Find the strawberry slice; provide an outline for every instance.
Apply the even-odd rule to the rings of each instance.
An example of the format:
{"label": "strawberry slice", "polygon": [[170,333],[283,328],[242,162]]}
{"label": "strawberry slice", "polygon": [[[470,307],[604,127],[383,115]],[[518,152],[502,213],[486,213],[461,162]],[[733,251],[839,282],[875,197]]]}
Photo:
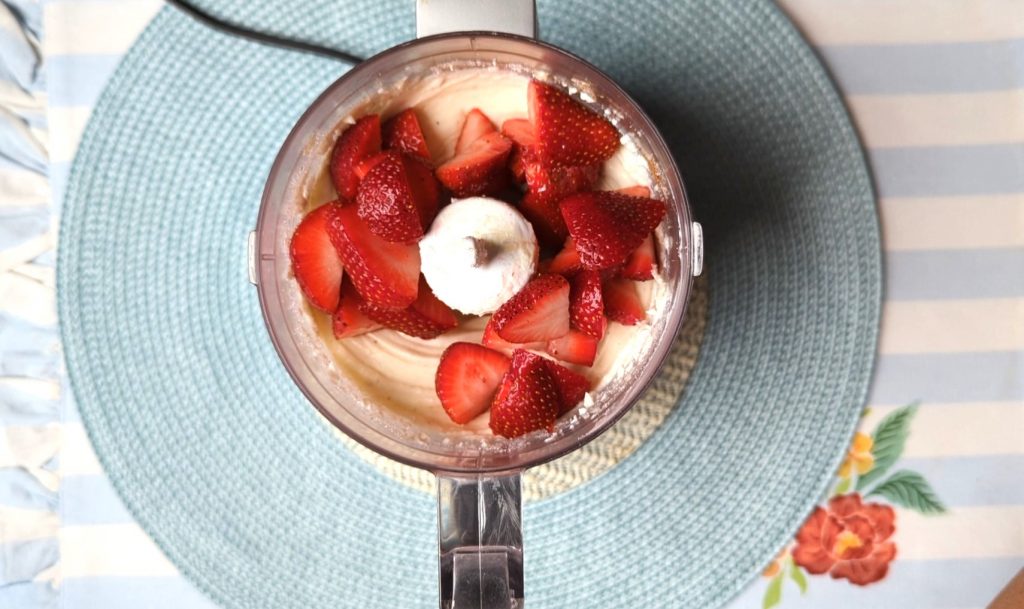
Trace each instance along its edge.
{"label": "strawberry slice", "polygon": [[330,314],[337,308],[343,272],[343,264],[338,252],[332,244],[328,230],[329,221],[333,208],[342,206],[339,202],[332,202],[321,206],[306,215],[293,233],[290,244],[290,254],[293,273],[304,295],[311,305]]}
{"label": "strawberry slice", "polygon": [[464,424],[475,418],[489,408],[500,385],[511,364],[510,358],[499,352],[476,344],[464,342],[457,342],[450,345],[441,356],[435,377],[435,390],[445,411],[454,423]]}
{"label": "strawberry slice", "polygon": [[573,239],[570,235],[565,241],[563,248],[548,264],[546,272],[561,274],[568,277],[576,273],[582,269],[582,264]]}
{"label": "strawberry slice", "polygon": [[529,114],[538,142],[536,148],[540,161],[549,166],[571,166],[600,164],[613,155],[620,145],[620,133],[610,122],[581,104],[562,91],[552,86],[533,80],[528,87]]}
{"label": "strawberry slice", "polygon": [[356,290],[350,279],[346,277],[342,281],[340,302],[332,317],[332,328],[335,338],[340,339],[355,336],[373,331],[381,328],[382,326],[365,315],[361,309],[365,302]]}
{"label": "strawberry slice", "polygon": [[651,192],[648,187],[639,185],[623,188],[614,191],[618,193],[629,196],[647,198],[651,198]]}
{"label": "strawberry slice", "polygon": [[544,358],[521,349],[515,351],[508,371],[503,379],[491,408],[490,421],[490,428],[497,435],[514,438],[539,429],[552,430],[562,405],[561,396],[558,385],[552,377]]}
{"label": "strawberry slice", "polygon": [[553,361],[545,360],[548,371],[554,380],[560,395],[561,407],[559,411],[559,416],[571,410],[583,400],[586,392],[590,390],[590,383],[586,377],[571,370]]}
{"label": "strawberry slice", "polygon": [[492,317],[485,327],[481,342],[485,346],[494,349],[509,353],[518,348],[533,350],[542,350],[546,347],[546,342],[542,341],[523,343],[515,343],[504,340],[498,334]]}
{"label": "strawberry slice", "polygon": [[384,153],[380,159],[371,159],[374,163],[359,186],[356,200],[360,217],[374,233],[389,242],[411,243],[421,237],[436,213],[439,205],[440,190],[430,170],[422,162],[393,150]]}
{"label": "strawberry slice", "polygon": [[547,167],[537,162],[525,162],[524,166],[525,178],[529,191],[537,196],[549,201],[556,202],[568,195],[578,192],[591,190],[600,177],[601,165],[558,167]]}
{"label": "strawberry slice", "polygon": [[525,162],[534,155],[530,150],[536,143],[536,138],[534,134],[532,125],[528,119],[509,119],[504,122],[501,129],[502,134],[513,142],[513,149],[509,158],[508,165],[516,181],[521,182],[525,181]]}
{"label": "strawberry slice", "polygon": [[569,329],[569,285],[565,278],[559,275],[549,274],[540,276],[532,280],[519,292],[501,306],[491,317],[499,337],[509,342],[522,343],[545,341],[565,335]]}
{"label": "strawberry slice", "polygon": [[357,165],[353,171],[359,181],[361,181],[377,163],[390,157],[389,152],[385,151],[386,152],[381,152],[366,158]]}
{"label": "strawberry slice", "polygon": [[455,151],[456,155],[466,152],[476,141],[489,134],[498,131],[493,123],[482,111],[477,108],[473,108],[466,116],[463,125],[456,143]]}
{"label": "strawberry slice", "polygon": [[359,182],[355,169],[359,163],[381,151],[381,123],[378,115],[368,115],[363,117],[341,134],[334,147],[330,163],[330,174],[334,185],[340,197],[348,202],[356,196]]}
{"label": "strawberry slice", "polygon": [[604,316],[604,308],[600,273],[593,271],[581,271],[572,278],[570,286],[570,320],[571,326],[598,340],[602,338],[606,323]]}
{"label": "strawberry slice", "polygon": [[331,242],[337,250],[357,291],[368,303],[386,307],[405,308],[417,299],[419,281],[420,257],[417,245],[390,243],[375,235],[359,217],[356,206],[351,205],[343,206],[331,206],[328,230]]}
{"label": "strawberry slice", "polygon": [[657,200],[629,196],[611,192],[590,192],[571,195],[561,202],[560,208],[570,233],[573,237],[584,268],[595,270],[609,269],[621,265],[661,221],[666,212],[666,204]]}
{"label": "strawberry slice", "polygon": [[417,299],[406,309],[399,309],[366,303],[360,308],[369,318],[387,327],[417,338],[432,339],[458,326],[458,320],[454,312],[434,295],[421,275],[419,282]]}
{"label": "strawberry slice", "polygon": [[545,352],[560,360],[584,366],[592,366],[596,357],[599,340],[579,330],[571,329],[566,335],[548,342]]}
{"label": "strawberry slice", "polygon": [[654,270],[656,263],[653,235],[648,235],[637,249],[628,257],[624,266],[620,269],[619,274],[620,277],[637,281],[645,281],[653,279]]}
{"label": "strawberry slice", "polygon": [[646,318],[646,311],[637,293],[635,285],[631,280],[616,278],[608,281],[604,284],[602,293],[605,313],[609,319],[625,325],[634,325]]}
{"label": "strawberry slice", "polygon": [[540,244],[546,247],[556,247],[565,240],[569,233],[557,201],[551,201],[528,191],[519,203],[519,210],[532,226]]}
{"label": "strawberry slice", "polygon": [[463,151],[437,169],[436,174],[438,179],[459,198],[481,195],[492,195],[500,193],[509,184],[509,174],[506,164],[513,143],[495,130],[479,138]]}
{"label": "strawberry slice", "polygon": [[384,123],[382,130],[383,145],[385,149],[393,149],[421,159],[430,164],[431,156],[417,116],[413,108],[409,108],[394,116]]}

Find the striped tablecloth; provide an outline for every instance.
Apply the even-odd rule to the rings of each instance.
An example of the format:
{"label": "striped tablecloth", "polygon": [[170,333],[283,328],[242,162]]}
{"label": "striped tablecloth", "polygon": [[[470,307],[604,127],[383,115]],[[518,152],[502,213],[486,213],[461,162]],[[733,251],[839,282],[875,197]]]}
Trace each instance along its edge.
{"label": "striped tablecloth", "polygon": [[[785,0],[782,4],[823,57],[845,95],[868,151],[880,198],[887,279],[879,362],[864,421],[833,491],[795,541],[730,607],[965,609],[984,607],[1024,564],[1024,1],[1010,0]],[[1,0],[0,9],[0,363],[0,607],[205,609],[213,606],[177,573],[121,506],[92,453],[60,371],[53,288],[55,225],[69,165],[90,110],[116,63],[161,4],[151,0]],[[841,562],[821,558],[820,522],[830,516],[841,521],[859,502],[888,506],[868,509],[879,546],[896,550],[873,553],[874,572],[853,576]]]}

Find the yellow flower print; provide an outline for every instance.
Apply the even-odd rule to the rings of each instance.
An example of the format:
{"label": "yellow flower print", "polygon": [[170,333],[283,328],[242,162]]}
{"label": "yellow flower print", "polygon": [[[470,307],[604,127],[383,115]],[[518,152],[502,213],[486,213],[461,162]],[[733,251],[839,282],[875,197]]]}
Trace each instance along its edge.
{"label": "yellow flower print", "polygon": [[868,435],[857,431],[854,437],[853,441],[846,458],[839,470],[839,477],[844,478],[849,478],[853,470],[859,475],[863,475],[872,469],[874,462],[874,458],[871,452],[873,445],[873,439]]}

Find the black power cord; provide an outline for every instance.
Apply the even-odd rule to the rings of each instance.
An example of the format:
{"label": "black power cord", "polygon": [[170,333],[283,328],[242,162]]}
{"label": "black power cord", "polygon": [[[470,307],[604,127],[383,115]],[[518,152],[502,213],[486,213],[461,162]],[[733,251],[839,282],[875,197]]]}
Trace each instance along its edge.
{"label": "black power cord", "polygon": [[362,62],[363,58],[350,53],[302,41],[290,39],[252,30],[220,19],[197,7],[187,0],[165,0],[167,4],[171,5],[201,23],[213,29],[232,36],[244,38],[261,44],[337,59],[354,65]]}

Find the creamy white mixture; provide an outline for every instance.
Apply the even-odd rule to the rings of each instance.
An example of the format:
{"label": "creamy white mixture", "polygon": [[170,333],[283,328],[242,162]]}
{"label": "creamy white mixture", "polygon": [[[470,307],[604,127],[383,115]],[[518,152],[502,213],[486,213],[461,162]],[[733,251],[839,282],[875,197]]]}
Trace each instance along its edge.
{"label": "creamy white mixture", "polygon": [[[479,342],[488,318],[465,316],[457,329],[432,340],[417,339],[392,330],[382,330],[342,340],[333,338],[329,317],[306,307],[306,313],[339,371],[361,388],[370,402],[403,415],[413,424],[443,430],[459,428],[446,415],[434,391],[434,377],[440,355],[449,344],[459,341]],[[379,112],[384,119],[408,107],[415,107],[433,158],[437,165],[453,156],[455,143],[466,113],[475,107],[481,109],[499,128],[506,119],[527,117],[527,76],[513,72],[484,68],[470,68],[407,81],[369,104],[344,123],[368,113]],[[596,391],[632,366],[650,337],[651,327],[648,321],[632,327],[612,322],[599,346],[597,359],[592,367],[565,365],[587,376]],[[623,147],[605,163],[599,188],[609,190],[637,185],[651,186],[647,160],[637,151],[628,137],[623,137]],[[665,284],[657,274],[654,280],[637,283],[639,293],[648,309],[648,320],[666,308],[669,293]],[[336,197],[324,163],[320,174],[306,193],[306,200],[298,211],[302,213]],[[461,428],[489,434],[487,412]]]}

